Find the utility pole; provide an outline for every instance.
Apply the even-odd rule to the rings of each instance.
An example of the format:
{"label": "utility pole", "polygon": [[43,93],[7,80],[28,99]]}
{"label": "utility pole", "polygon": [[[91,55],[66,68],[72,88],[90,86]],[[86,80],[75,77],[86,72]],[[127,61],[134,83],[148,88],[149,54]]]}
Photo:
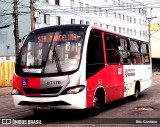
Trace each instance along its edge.
{"label": "utility pole", "polygon": [[151,32],[150,34],[151,21],[153,19],[158,17],[149,17],[148,19],[147,17],[148,23],[148,31],[149,43],[151,43]]}
{"label": "utility pole", "polygon": [[14,29],[13,33],[14,31],[15,43],[15,56],[17,56],[19,52],[19,34],[18,21],[18,0],[13,0],[13,15],[14,25]]}
{"label": "utility pole", "polygon": [[30,12],[31,26],[31,30],[32,32],[35,28],[35,24],[34,15],[34,0],[30,0]]}
{"label": "utility pole", "polygon": [[148,23],[148,39],[149,39],[148,41],[150,48],[151,51],[151,31],[150,33],[151,21],[153,19],[158,17],[149,17],[148,19],[147,17]]}

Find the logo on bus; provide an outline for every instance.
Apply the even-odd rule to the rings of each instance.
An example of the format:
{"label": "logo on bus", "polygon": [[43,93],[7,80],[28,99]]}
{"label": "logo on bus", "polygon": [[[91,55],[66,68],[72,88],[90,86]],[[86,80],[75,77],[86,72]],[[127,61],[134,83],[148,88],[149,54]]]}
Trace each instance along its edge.
{"label": "logo on bus", "polygon": [[28,86],[28,79],[23,79],[22,82],[23,87],[24,86]]}
{"label": "logo on bus", "polygon": [[134,76],[135,76],[135,69],[125,69],[125,77]]}
{"label": "logo on bus", "polygon": [[23,68],[23,72],[27,72],[25,73],[30,72],[30,69],[28,68]]}

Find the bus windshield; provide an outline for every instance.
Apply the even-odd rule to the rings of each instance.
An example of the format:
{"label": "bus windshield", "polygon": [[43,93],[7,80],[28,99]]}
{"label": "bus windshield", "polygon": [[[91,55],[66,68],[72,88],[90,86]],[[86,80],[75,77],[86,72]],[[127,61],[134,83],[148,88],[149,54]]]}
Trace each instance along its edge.
{"label": "bus windshield", "polygon": [[28,36],[21,50],[19,60],[19,65],[22,70],[23,73],[42,73],[46,74],[51,73],[67,72],[76,70],[79,66],[81,56],[81,52],[83,43],[84,33],[83,31],[57,31],[55,32],[44,33],[36,34],[32,34]]}

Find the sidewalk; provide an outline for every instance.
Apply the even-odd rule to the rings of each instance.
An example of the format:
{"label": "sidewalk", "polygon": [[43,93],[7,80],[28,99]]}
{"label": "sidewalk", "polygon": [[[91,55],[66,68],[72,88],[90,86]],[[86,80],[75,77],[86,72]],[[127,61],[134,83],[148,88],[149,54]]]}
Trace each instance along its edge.
{"label": "sidewalk", "polygon": [[0,96],[7,95],[11,95],[12,87],[0,87]]}

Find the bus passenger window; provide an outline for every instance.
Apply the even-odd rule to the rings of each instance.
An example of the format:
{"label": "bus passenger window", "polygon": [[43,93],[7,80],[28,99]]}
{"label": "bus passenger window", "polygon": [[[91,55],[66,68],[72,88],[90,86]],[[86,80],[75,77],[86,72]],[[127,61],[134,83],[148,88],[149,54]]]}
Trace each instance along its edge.
{"label": "bus passenger window", "polygon": [[119,51],[120,57],[120,63],[123,64],[130,64],[131,63],[131,59],[129,51]]}
{"label": "bus passenger window", "polygon": [[135,64],[140,64],[141,62],[141,57],[140,53],[131,53],[132,63]]}
{"label": "bus passenger window", "polygon": [[148,44],[147,43],[143,43],[142,41],[141,46],[141,51],[142,63],[145,64],[149,64],[150,62],[149,49]]}
{"label": "bus passenger window", "polygon": [[150,59],[149,54],[142,54],[142,62],[145,64],[150,63]]}
{"label": "bus passenger window", "polygon": [[133,64],[141,64],[141,57],[140,46],[139,41],[135,40],[131,40],[130,42],[130,46],[131,58]]}
{"label": "bus passenger window", "polygon": [[114,64],[119,63],[119,54],[117,50],[107,50],[107,62],[110,64]]}
{"label": "bus passenger window", "polygon": [[131,58],[129,50],[129,40],[127,38],[123,38],[121,36],[118,40],[119,44],[118,42],[118,46],[120,57],[120,63],[123,64],[130,64],[131,62]]}
{"label": "bus passenger window", "polygon": [[107,63],[110,64],[118,64],[120,59],[119,56],[118,48],[116,38],[116,36],[107,34],[105,34],[105,38],[106,50]]}

